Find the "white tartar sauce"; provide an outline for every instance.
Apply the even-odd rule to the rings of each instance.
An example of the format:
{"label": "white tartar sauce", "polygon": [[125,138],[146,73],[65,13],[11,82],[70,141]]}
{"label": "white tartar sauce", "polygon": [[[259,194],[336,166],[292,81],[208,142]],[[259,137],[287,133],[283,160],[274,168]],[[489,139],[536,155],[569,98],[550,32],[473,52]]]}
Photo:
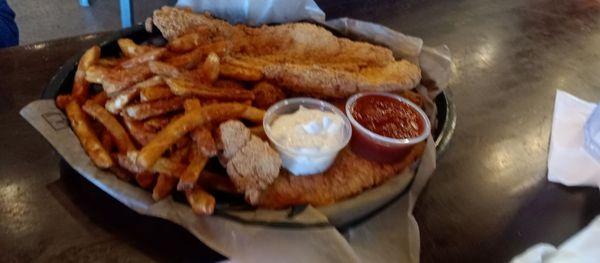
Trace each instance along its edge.
{"label": "white tartar sauce", "polygon": [[277,147],[280,152],[282,158],[283,166],[295,175],[307,175],[321,172],[327,169],[332,163],[339,149],[340,145],[344,143],[343,133],[344,121],[342,117],[334,113],[315,109],[308,109],[301,106],[296,112],[279,116],[271,125],[271,129],[273,138],[277,143]]}

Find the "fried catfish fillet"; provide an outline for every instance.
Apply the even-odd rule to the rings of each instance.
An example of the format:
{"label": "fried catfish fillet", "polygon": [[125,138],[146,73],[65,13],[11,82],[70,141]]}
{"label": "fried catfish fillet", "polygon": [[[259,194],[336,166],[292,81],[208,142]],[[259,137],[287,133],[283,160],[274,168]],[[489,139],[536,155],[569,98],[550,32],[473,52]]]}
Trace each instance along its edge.
{"label": "fried catfish fillet", "polygon": [[205,14],[196,14],[186,10],[168,7],[164,7],[154,12],[153,21],[166,38],[172,40],[186,32],[201,31],[204,37],[202,41],[196,41],[201,45],[215,41],[228,40],[231,44],[223,63],[245,68],[258,69],[263,73],[265,79],[277,83],[292,92],[315,97],[334,98],[344,98],[361,91],[399,91],[413,89],[421,80],[421,72],[418,66],[404,60],[395,60],[390,49],[366,43],[337,37],[322,27],[307,23],[290,23],[274,26],[250,27],[243,25],[233,25]]}
{"label": "fried catfish fillet", "polygon": [[370,161],[359,157],[347,148],[341,151],[336,161],[331,168],[323,173],[310,176],[294,176],[284,171],[261,193],[256,205],[263,208],[280,209],[295,205],[308,204],[315,206],[328,205],[354,196],[368,189],[381,184],[390,178],[397,175],[408,167],[422,155],[426,143],[420,143],[414,147],[401,162],[390,164],[382,164]]}

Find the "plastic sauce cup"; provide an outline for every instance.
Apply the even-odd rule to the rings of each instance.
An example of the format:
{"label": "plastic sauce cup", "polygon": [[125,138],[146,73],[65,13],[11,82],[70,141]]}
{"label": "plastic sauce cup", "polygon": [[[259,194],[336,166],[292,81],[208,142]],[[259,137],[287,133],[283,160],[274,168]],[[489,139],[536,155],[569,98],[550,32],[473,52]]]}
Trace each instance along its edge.
{"label": "plastic sauce cup", "polygon": [[[340,150],[344,148],[348,143],[352,135],[352,128],[350,123],[345,114],[332,104],[316,99],[300,97],[301,98],[295,98],[283,100],[271,106],[266,112],[263,121],[263,126],[267,136],[279,153],[282,160],[283,167],[287,169],[294,175],[309,175],[323,172],[331,166]],[[303,148],[298,148],[288,147],[275,139],[272,133],[272,123],[281,115],[294,113],[301,106],[308,109],[316,109],[327,112],[331,112],[341,117],[343,121],[340,144],[325,150],[316,151]]]}
{"label": "plastic sauce cup", "polygon": [[[353,134],[350,146],[353,152],[362,157],[370,160],[385,163],[391,163],[400,161],[408,154],[414,145],[423,141],[430,135],[430,122],[425,112],[409,100],[395,94],[380,92],[370,92],[368,93],[359,93],[349,98],[345,108],[346,114],[353,128]],[[396,99],[404,103],[417,112],[420,117],[423,128],[421,134],[413,138],[397,139],[380,135],[368,129],[356,121],[352,113],[356,102],[359,98],[370,95],[379,96],[384,96]]]}

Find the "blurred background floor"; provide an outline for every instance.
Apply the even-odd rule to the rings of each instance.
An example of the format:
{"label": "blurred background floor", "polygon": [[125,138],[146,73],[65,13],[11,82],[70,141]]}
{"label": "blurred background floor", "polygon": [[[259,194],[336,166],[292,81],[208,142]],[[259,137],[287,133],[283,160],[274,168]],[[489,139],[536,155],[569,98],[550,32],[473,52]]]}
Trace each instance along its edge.
{"label": "blurred background floor", "polygon": [[[20,45],[24,45],[36,42],[84,34],[94,32],[115,30],[120,28],[120,12],[118,0],[90,0],[90,7],[81,7],[78,0],[9,0],[7,1],[16,14],[16,20],[20,33]],[[151,15],[153,10],[164,5],[174,5],[177,0],[133,0],[134,19],[136,23],[142,21],[147,17]]]}

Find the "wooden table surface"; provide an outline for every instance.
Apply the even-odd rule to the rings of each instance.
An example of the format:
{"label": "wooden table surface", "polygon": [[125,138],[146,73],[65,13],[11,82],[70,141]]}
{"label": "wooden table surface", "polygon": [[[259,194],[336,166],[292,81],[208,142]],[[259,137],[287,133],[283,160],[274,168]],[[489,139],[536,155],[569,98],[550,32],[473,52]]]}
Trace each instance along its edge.
{"label": "wooden table surface", "polygon": [[[449,148],[438,164],[438,168],[416,205],[415,214],[421,231],[421,258],[423,262],[504,262],[538,242],[546,242],[557,245],[578,231],[600,212],[600,195],[597,188],[565,187],[547,182],[547,155],[555,91],[560,88],[590,101],[600,101],[600,5],[597,1],[508,0],[504,1],[478,0],[446,1],[422,0],[396,1],[318,1],[330,17],[346,16],[380,23],[411,35],[422,37],[428,46],[447,44],[452,51],[457,70],[451,84],[458,116],[456,132]],[[39,98],[45,85],[60,66],[75,53],[107,37],[107,32],[0,50],[0,209],[0,262],[23,261],[87,261],[98,259],[115,262],[178,261],[213,261],[222,259],[183,229],[166,221],[138,215],[114,200],[70,170],[39,134],[18,115],[18,111],[29,102]]]}

